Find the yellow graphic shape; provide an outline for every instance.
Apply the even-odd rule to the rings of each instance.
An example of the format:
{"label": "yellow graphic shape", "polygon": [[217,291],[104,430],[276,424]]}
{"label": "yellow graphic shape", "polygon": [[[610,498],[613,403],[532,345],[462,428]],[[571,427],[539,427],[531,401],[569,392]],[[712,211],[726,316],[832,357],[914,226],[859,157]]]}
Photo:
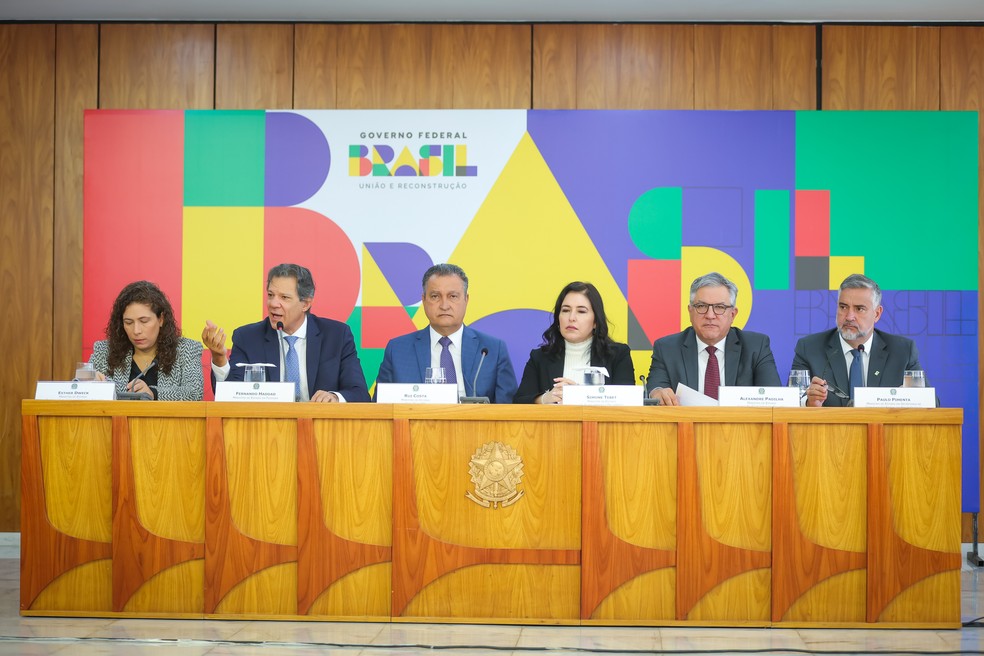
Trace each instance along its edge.
{"label": "yellow graphic shape", "polygon": [[830,256],[829,261],[829,290],[838,290],[843,280],[852,274],[859,273],[864,274],[864,256]]}
{"label": "yellow graphic shape", "polygon": [[710,247],[682,247],[681,254],[681,327],[691,326],[688,310],[690,298],[690,286],[696,278],[711,272],[717,272],[733,282],[738,288],[737,302],[738,312],[733,323],[734,327],[743,328],[751,314],[752,308],[752,287],[747,275],[739,263],[726,253]]}
{"label": "yellow graphic shape", "polygon": [[[472,322],[497,312],[520,308],[552,311],[558,294],[567,283],[578,280],[591,282],[597,287],[604,301],[606,314],[611,320],[611,337],[620,342],[627,342],[627,302],[625,298],[530,136],[525,133],[449,260],[463,267],[469,278],[469,303],[465,322]],[[426,315],[420,311],[413,319],[419,329],[427,325]],[[530,335],[531,342],[539,343],[539,335]]]}
{"label": "yellow graphic shape", "polygon": [[264,240],[264,209],[249,207],[185,207],[183,218],[182,310],[182,333],[193,339],[198,339],[207,319],[224,328],[227,335],[226,346],[231,348],[231,334],[236,327],[259,320],[264,317],[265,273],[263,268]]}
{"label": "yellow graphic shape", "polygon": [[362,250],[362,307],[403,307],[390,285],[367,249],[363,245]]}

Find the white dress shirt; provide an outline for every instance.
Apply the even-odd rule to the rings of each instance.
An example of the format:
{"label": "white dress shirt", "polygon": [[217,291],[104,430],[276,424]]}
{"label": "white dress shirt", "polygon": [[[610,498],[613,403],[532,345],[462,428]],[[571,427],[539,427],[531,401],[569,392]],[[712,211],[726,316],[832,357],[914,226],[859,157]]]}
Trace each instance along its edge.
{"label": "white dress shirt", "polygon": [[[870,359],[870,353],[873,346],[874,331],[872,330],[867,340],[863,345],[864,349],[862,353],[863,377],[862,385],[867,387],[868,370]],[[854,348],[838,333],[845,360],[846,367],[850,379],[850,371],[854,358],[850,351]]]}
{"label": "white dress shirt", "polygon": [[[709,354],[706,349],[709,344],[704,343],[695,333],[698,350],[698,366],[699,384],[698,391],[704,393],[706,370],[709,358]],[[719,373],[719,386],[725,386],[725,364],[724,349],[728,334],[717,343],[710,345],[716,348],[715,355],[718,363]]]}

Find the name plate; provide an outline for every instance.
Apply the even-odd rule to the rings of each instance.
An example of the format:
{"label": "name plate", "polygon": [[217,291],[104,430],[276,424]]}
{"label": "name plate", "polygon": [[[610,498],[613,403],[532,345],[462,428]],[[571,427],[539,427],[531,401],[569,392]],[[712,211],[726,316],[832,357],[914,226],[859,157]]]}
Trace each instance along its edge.
{"label": "name plate", "polygon": [[600,406],[643,406],[644,387],[636,385],[602,385],[598,386],[586,385],[568,385],[563,388],[563,405]]}
{"label": "name plate", "polygon": [[89,400],[110,401],[115,400],[115,383],[111,381],[37,381],[35,400]]}
{"label": "name plate", "polygon": [[912,387],[860,387],[854,389],[854,407],[863,408],[936,408],[936,397],[935,388],[931,387],[920,388]]}
{"label": "name plate", "polygon": [[458,404],[458,385],[453,383],[436,384],[414,383],[403,384],[399,383],[378,383],[376,387],[376,397],[378,403],[419,404]]}
{"label": "name plate", "polygon": [[256,382],[220,381],[216,383],[215,401],[220,402],[295,402],[295,384],[290,382]]}
{"label": "name plate", "polygon": [[723,386],[719,388],[718,393],[720,406],[739,407],[800,407],[800,388],[789,387]]}

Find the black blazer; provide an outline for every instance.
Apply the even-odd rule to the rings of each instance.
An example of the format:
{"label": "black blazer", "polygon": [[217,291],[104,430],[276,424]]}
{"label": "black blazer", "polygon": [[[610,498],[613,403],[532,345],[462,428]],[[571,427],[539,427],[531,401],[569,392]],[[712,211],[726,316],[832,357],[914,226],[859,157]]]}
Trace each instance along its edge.
{"label": "black blazer", "polygon": [[[521,382],[512,403],[534,403],[536,398],[554,386],[554,378],[563,376],[564,354],[548,355],[542,346],[530,352],[530,358],[525,367]],[[606,384],[630,385],[635,383],[634,369],[627,344],[615,343],[612,354],[602,362],[598,362],[592,353],[591,365],[605,367],[611,375],[606,380]]]}
{"label": "black blazer", "polygon": [[[904,370],[922,370],[915,342],[908,338],[874,329],[875,337],[870,351],[866,387],[897,387],[903,385]],[[833,329],[804,336],[796,344],[791,369],[808,369],[812,375],[830,381],[846,394],[849,389],[849,374],[837,330]],[[823,406],[843,406],[848,403],[830,391]]]}

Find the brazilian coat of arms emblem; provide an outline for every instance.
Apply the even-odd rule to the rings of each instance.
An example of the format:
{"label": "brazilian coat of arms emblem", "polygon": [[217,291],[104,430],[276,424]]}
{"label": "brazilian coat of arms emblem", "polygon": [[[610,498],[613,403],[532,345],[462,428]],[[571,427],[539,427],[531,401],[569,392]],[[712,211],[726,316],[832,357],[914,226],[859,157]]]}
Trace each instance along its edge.
{"label": "brazilian coat of arms emblem", "polygon": [[490,442],[477,449],[470,461],[469,473],[475,486],[473,491],[466,492],[467,498],[484,507],[505,507],[513,504],[523,496],[524,492],[517,490],[523,475],[523,460],[514,449],[500,442]]}

